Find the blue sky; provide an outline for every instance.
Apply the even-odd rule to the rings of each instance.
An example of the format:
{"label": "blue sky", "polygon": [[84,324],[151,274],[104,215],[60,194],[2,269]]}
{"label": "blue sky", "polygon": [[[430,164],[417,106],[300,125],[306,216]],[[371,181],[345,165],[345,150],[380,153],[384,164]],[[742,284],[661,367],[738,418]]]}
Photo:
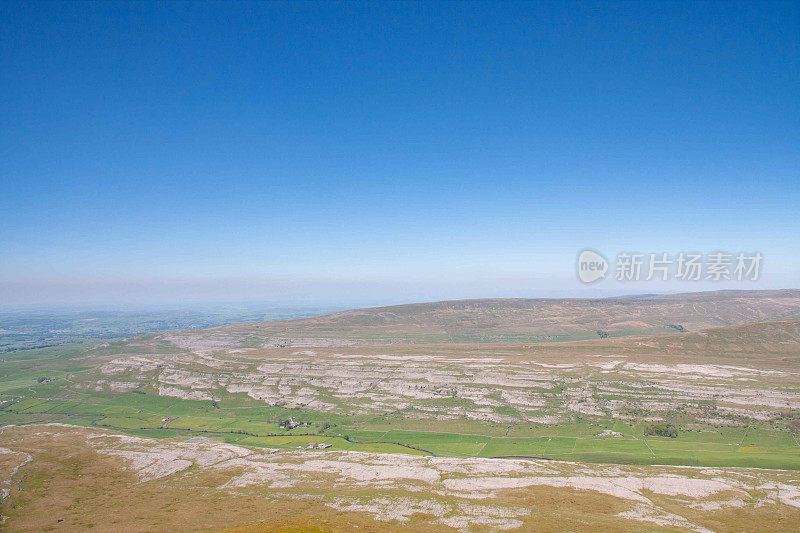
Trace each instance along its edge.
{"label": "blue sky", "polygon": [[0,298],[6,305],[236,299],[339,303],[370,303],[489,296],[579,295],[710,288],[691,284],[582,286],[575,280],[574,257],[586,246],[605,252],[760,251],[766,256],[761,287],[800,286],[800,11],[797,2],[293,3],[1,3],[0,11]]}

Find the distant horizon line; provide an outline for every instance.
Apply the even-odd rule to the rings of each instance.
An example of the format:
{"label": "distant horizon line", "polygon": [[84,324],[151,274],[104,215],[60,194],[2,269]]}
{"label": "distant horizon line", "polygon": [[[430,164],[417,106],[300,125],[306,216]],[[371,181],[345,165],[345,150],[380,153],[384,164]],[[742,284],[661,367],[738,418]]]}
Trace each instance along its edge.
{"label": "distant horizon line", "polygon": [[8,314],[13,313],[62,312],[66,313],[83,312],[120,312],[209,310],[233,307],[241,310],[250,309],[254,312],[261,310],[273,310],[284,309],[332,312],[362,309],[390,307],[407,305],[478,301],[506,300],[595,300],[630,299],[665,296],[690,295],[720,293],[774,293],[800,291],[800,288],[786,287],[775,289],[729,289],[686,291],[650,291],[638,293],[616,293],[604,295],[586,295],[566,294],[574,291],[564,291],[564,295],[532,296],[500,296],[420,300],[386,302],[380,303],[376,301],[360,303],[327,301],[313,302],[302,301],[246,299],[182,301],[158,303],[108,303],[50,304],[17,304],[5,306],[0,303],[0,313]]}

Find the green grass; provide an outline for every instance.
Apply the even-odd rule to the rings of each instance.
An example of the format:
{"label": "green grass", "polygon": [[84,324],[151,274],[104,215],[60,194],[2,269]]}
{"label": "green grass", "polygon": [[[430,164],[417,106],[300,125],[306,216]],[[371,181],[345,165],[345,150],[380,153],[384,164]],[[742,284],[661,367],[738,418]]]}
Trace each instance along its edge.
{"label": "green grass", "polygon": [[418,455],[425,455],[425,452],[390,443],[352,443],[342,438],[317,436],[288,436],[256,437],[244,435],[230,435],[225,437],[226,442],[243,445],[274,448],[295,449],[307,449],[308,444],[321,442],[331,444],[329,450],[348,451],[359,451],[379,453],[402,453]]}
{"label": "green grass", "polygon": [[[470,431],[489,429],[488,435],[370,427],[368,423],[358,429],[333,425],[323,432],[317,421],[325,420],[325,414],[290,410],[302,420],[314,421],[311,426],[287,432],[278,428],[278,420],[284,419],[287,411],[279,408],[235,408],[217,409],[209,402],[195,402],[149,395],[127,394],[111,398],[101,395],[88,396],[84,402],[68,399],[23,398],[7,401],[0,410],[0,423],[19,424],[59,421],[77,425],[115,428],[130,434],[159,437],[185,436],[194,434],[220,437],[229,442],[262,447],[303,448],[310,442],[326,442],[333,445],[330,449],[395,453],[432,454],[444,456],[479,456],[483,457],[528,456],[575,461],[638,464],[660,464],[800,469],[800,449],[791,433],[771,428],[750,428],[745,437],[744,428],[726,428],[701,432],[681,432],[678,439],[593,437],[611,424],[583,423],[535,428],[535,432],[553,435],[500,437],[500,427],[463,421],[450,427]],[[614,424],[615,430],[635,435],[641,431],[637,426]],[[532,431],[528,428],[515,428],[505,428],[510,433]],[[164,418],[177,417],[168,423],[168,429],[161,429]],[[249,418],[240,418],[238,413],[245,413]],[[419,426],[416,421],[410,421],[410,426]]]}
{"label": "green grass", "polygon": [[[202,435],[253,446],[288,448],[305,447],[307,442],[327,442],[336,450],[488,457],[528,456],[571,461],[712,466],[744,466],[770,468],[800,469],[800,447],[791,433],[766,423],[750,427],[725,427],[675,422],[680,434],[674,439],[644,436],[646,424],[579,416],[568,422],[556,425],[516,423],[510,425],[464,419],[434,420],[425,417],[425,411],[406,409],[383,415],[338,414],[265,405],[245,395],[215,391],[218,401],[191,401],[157,395],[151,387],[142,387],[142,393],[97,392],[89,388],[73,388],[69,380],[79,373],[87,383],[96,378],[88,367],[79,367],[70,359],[57,359],[61,367],[38,371],[30,360],[10,362],[0,368],[0,422],[7,424],[62,422],[83,426],[114,428],[125,433],[155,437],[185,437]],[[459,398],[431,399],[431,405],[461,408],[469,403]],[[291,416],[309,425],[288,431],[279,428],[279,422]],[[622,433],[624,437],[596,437],[606,429]],[[39,376],[56,377],[55,381],[45,384],[36,383]],[[170,419],[167,428],[162,428],[165,419]],[[507,414],[517,416],[510,408]]]}
{"label": "green grass", "polygon": [[128,429],[153,429],[160,428],[163,422],[161,417],[154,415],[140,415],[136,416],[115,416],[105,417],[94,424],[99,427],[106,427]]}
{"label": "green grass", "polygon": [[520,456],[538,456],[542,455],[548,443],[547,437],[536,437],[534,438],[492,438],[480,452],[480,456],[485,457]]}
{"label": "green grass", "polygon": [[326,434],[333,436],[341,435],[355,442],[377,442],[386,440],[387,431],[352,430],[334,427],[327,430]]}
{"label": "green grass", "polygon": [[470,456],[477,455],[490,439],[489,437],[446,433],[399,431],[388,431],[382,439],[386,441],[406,444],[432,453],[436,455],[447,455]]}
{"label": "green grass", "polygon": [[[326,442],[333,445],[331,449],[394,453],[433,454],[443,456],[479,456],[483,457],[528,456],[575,461],[642,464],[664,464],[710,466],[741,466],[771,468],[800,469],[800,448],[791,433],[767,426],[746,428],[707,428],[703,431],[680,431],[677,439],[642,437],[643,425],[610,421],[581,421],[555,426],[516,425],[511,427],[464,420],[433,422],[396,415],[363,419],[358,427],[352,427],[353,418],[316,412],[248,404],[240,398],[220,402],[216,406],[210,401],[189,401],[149,394],[115,394],[91,393],[79,399],[34,397],[20,398],[0,397],[6,401],[0,408],[0,423],[20,424],[60,421],[77,425],[113,428],[132,434],[159,437],[207,435],[242,444],[266,447],[291,448],[305,447],[308,442]],[[308,422],[310,426],[287,431],[280,429],[277,423],[289,416]],[[639,438],[595,437],[606,428]],[[165,418],[171,418],[166,429],[161,429]],[[322,423],[333,424],[323,431]]]}
{"label": "green grass", "polygon": [[594,439],[584,438],[580,438],[575,440],[575,445],[573,449],[573,453],[592,452],[607,452],[636,453],[649,454],[650,451],[643,441],[633,439],[611,438]]}
{"label": "green grass", "polygon": [[656,440],[648,438],[647,441],[648,446],[655,452],[662,451],[708,451],[735,452],[737,448],[737,444],[723,444],[713,443],[691,442],[685,442],[677,440]]}
{"label": "green grass", "polygon": [[576,438],[553,437],[549,438],[543,454],[560,454],[572,452],[575,446]]}
{"label": "green grass", "polygon": [[553,425],[516,425],[511,427],[508,432],[508,436],[524,436],[526,437],[539,436],[579,437],[592,436],[614,427],[614,421],[594,421],[592,422],[584,421]]}
{"label": "green grass", "polygon": [[771,429],[761,428],[750,428],[742,441],[742,446],[792,447],[796,449],[800,453],[800,448],[791,434],[785,431],[779,431]]}

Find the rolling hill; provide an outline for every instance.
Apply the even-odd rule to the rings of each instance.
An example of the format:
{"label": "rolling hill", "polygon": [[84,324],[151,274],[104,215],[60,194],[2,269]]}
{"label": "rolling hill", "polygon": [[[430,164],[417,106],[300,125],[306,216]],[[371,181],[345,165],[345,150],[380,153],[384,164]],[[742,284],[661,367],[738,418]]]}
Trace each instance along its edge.
{"label": "rolling hill", "polygon": [[712,328],[800,318],[800,290],[779,290],[775,291],[723,291],[637,297],[621,297],[598,299],[486,299],[434,302],[350,310],[316,317],[281,321],[236,324],[208,329],[165,334],[171,342],[198,349],[297,346],[329,346],[363,344],[389,344],[568,341],[597,338],[602,333],[612,337],[698,331]]}

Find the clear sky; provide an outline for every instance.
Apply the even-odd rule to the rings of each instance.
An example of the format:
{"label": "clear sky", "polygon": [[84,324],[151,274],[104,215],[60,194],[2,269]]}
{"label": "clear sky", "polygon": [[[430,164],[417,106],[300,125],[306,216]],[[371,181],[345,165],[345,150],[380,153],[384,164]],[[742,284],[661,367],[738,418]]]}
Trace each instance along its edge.
{"label": "clear sky", "polygon": [[0,12],[0,304],[259,299],[280,301],[386,303],[444,298],[695,290],[709,286],[676,283],[581,286],[573,272],[577,253],[587,246],[604,252],[761,251],[765,258],[761,287],[800,287],[800,9],[797,2],[635,2],[413,3],[234,3],[2,2]]}

